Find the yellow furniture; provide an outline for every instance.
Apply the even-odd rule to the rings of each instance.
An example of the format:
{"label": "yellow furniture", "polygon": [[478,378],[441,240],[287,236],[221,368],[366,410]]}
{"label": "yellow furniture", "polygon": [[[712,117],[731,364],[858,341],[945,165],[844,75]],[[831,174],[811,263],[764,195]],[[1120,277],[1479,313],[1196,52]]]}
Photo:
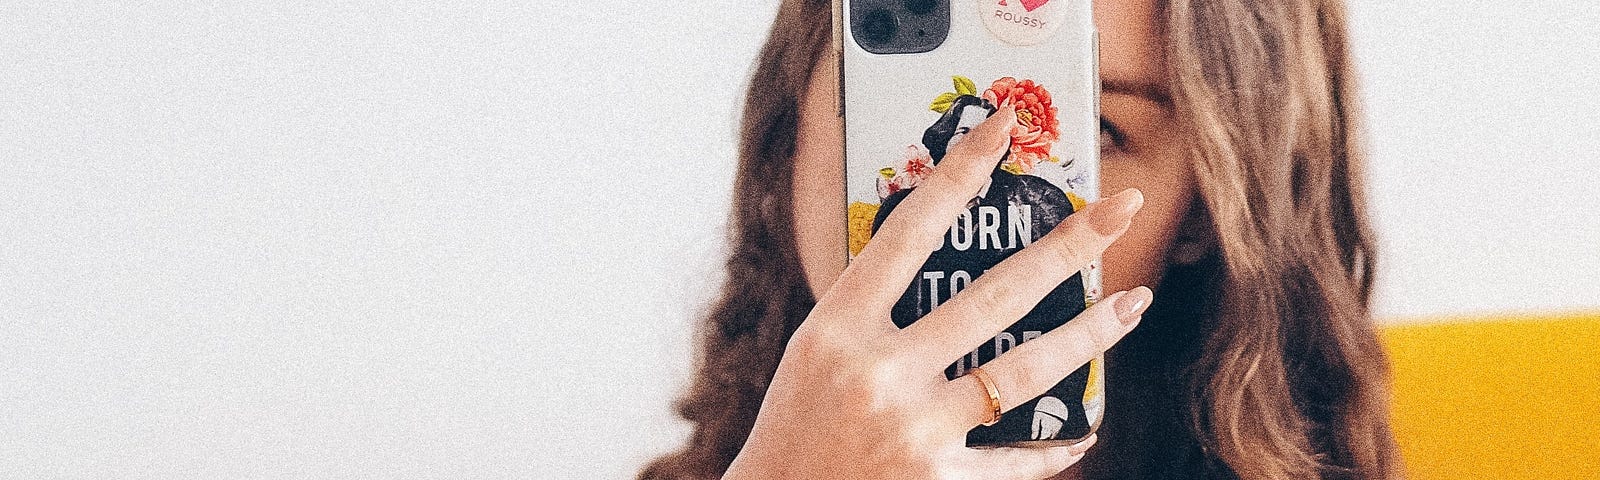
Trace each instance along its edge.
{"label": "yellow furniture", "polygon": [[1394,377],[1394,427],[1410,479],[1600,479],[1600,312],[1560,316],[1481,319],[1454,319],[1424,324],[1402,324],[1385,327],[1381,333],[1390,355]]}

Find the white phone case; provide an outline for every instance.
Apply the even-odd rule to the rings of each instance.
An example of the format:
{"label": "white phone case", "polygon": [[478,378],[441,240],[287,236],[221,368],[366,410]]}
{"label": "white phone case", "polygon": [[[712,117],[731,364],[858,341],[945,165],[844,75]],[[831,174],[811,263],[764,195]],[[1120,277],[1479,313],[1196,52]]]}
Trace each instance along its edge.
{"label": "white phone case", "polygon": [[[1099,194],[1099,135],[1097,41],[1090,0],[939,0],[951,9],[948,35],[940,46],[925,53],[879,54],[866,51],[851,33],[851,0],[835,0],[836,43],[840,48],[850,247],[853,259],[893,207],[933,169],[948,147],[1005,101],[1017,105],[1020,126],[1012,132],[1012,147],[986,187],[951,228],[942,248],[931,256],[893,311],[894,321],[903,328],[955,294],[992,265],[1031,243]],[[1070,375],[1044,395],[1007,412],[994,426],[978,426],[967,435],[969,446],[1050,445],[1080,441],[1097,429],[1104,411],[1103,359],[1098,359]],[[1100,261],[1096,261],[1055,290],[1021,321],[950,366],[946,374],[953,378],[1009,349],[1066,322],[1100,297]]]}

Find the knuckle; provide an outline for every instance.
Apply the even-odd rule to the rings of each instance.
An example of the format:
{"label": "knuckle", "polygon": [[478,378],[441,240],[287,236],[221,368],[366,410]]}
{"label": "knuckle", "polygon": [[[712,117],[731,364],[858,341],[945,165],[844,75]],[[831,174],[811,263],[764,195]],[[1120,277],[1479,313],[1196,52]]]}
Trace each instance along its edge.
{"label": "knuckle", "polygon": [[841,340],[843,336],[832,329],[803,323],[790,337],[785,347],[785,356],[796,355],[804,358],[821,361],[830,362],[842,357],[847,357],[851,349],[847,343]]}
{"label": "knuckle", "polygon": [[883,390],[876,385],[872,379],[873,375],[869,370],[848,370],[842,369],[829,376],[832,380],[831,389],[837,392],[840,400],[848,403],[860,414],[878,418],[884,418],[889,409],[890,402],[885,398]]}
{"label": "knuckle", "polygon": [[[994,383],[994,387],[999,391],[1003,410],[1018,402],[1013,397],[1019,396],[1030,383],[1029,377],[1033,375],[1030,371],[1034,370],[1026,359],[1016,358],[1019,362],[984,364],[984,369]],[[980,404],[987,401],[981,396],[975,396],[972,402]],[[981,385],[977,387],[977,392],[985,392]],[[1005,355],[1013,355],[1018,352],[1013,351]],[[988,406],[983,406],[986,415]]]}
{"label": "knuckle", "polygon": [[[1040,360],[1046,360],[1035,356],[1024,359],[1027,364],[1024,368],[1010,369],[1009,380],[1013,389],[1025,389],[1029,391],[1041,391],[1056,383],[1059,379],[1055,368],[1051,368],[1047,365],[1040,365]],[[1016,403],[1013,398],[1007,403]],[[997,378],[997,382],[1005,382]]]}
{"label": "knuckle", "polygon": [[1045,246],[1046,260],[1046,267],[1052,271],[1062,271],[1076,269],[1079,264],[1084,262],[1086,258],[1084,249],[1077,243],[1073,237],[1066,237],[1041,245]]}
{"label": "knuckle", "polygon": [[1088,336],[1096,352],[1105,352],[1114,346],[1121,337],[1120,331],[1112,326],[1117,322],[1114,316],[1110,316],[1109,321],[1104,319],[1091,325],[1088,329]]}
{"label": "knuckle", "polygon": [[934,168],[930,176],[929,181],[941,195],[955,196],[975,192],[982,187],[983,177],[971,174],[962,160],[966,155],[962,155],[955,158],[949,158],[939,166]]}
{"label": "knuckle", "polygon": [[912,209],[903,207],[896,210],[869,241],[867,250],[850,265],[854,266],[867,260],[867,256],[881,251],[892,256],[907,254],[928,255],[942,246],[942,237],[936,237],[929,241],[923,234],[922,230],[932,230],[920,223],[928,220],[904,216],[913,214]]}
{"label": "knuckle", "polygon": [[789,339],[785,346],[785,350],[784,357],[789,358],[797,357],[810,359],[822,357],[828,349],[816,335],[808,334],[798,329]]}
{"label": "knuckle", "polygon": [[918,236],[911,234],[915,232],[905,232],[901,234],[892,237],[889,246],[892,251],[922,255],[928,255],[939,248],[943,244],[935,244],[931,241],[919,240]]}
{"label": "knuckle", "polygon": [[906,378],[911,378],[911,373],[906,367],[906,362],[899,361],[893,356],[872,352],[862,352],[853,359],[853,363],[840,365],[833,377],[835,383],[834,387],[843,391],[846,397],[855,399],[859,407],[874,415],[885,416],[897,416],[902,414],[907,386]]}
{"label": "knuckle", "polygon": [[973,288],[965,290],[957,296],[967,296],[966,300],[958,303],[963,307],[957,313],[966,320],[980,322],[987,328],[997,329],[1009,326],[1005,321],[1006,313],[1015,300],[1015,289],[1011,286],[1000,284],[991,284],[981,288]]}
{"label": "knuckle", "polygon": [[967,136],[947,150],[947,155],[954,155],[958,158],[982,158],[999,155],[1009,139],[1007,135],[998,128],[992,125],[980,125],[969,132]]}
{"label": "knuckle", "polygon": [[882,354],[866,354],[867,363],[864,367],[867,374],[865,379],[868,385],[876,390],[885,391],[893,391],[902,383],[902,379],[906,378],[907,373],[904,368],[902,362],[895,361],[892,357]]}
{"label": "knuckle", "polygon": [[1087,211],[1082,215],[1075,213],[1070,215],[1064,219],[1060,229],[1063,231],[1063,235],[1080,239],[1079,242],[1090,243],[1103,240],[1109,243],[1109,236],[1099,233],[1091,224],[1091,220]]}

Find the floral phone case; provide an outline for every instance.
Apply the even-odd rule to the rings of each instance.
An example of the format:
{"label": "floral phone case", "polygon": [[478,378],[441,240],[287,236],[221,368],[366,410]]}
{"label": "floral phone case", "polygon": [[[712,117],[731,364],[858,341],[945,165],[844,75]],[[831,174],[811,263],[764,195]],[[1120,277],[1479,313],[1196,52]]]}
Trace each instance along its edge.
{"label": "floral phone case", "polygon": [[[857,39],[867,22],[852,16],[851,3],[865,0],[836,0],[835,44],[841,49],[841,114],[844,120],[850,257],[859,253],[885,218],[938,164],[949,147],[1006,101],[1016,105],[1018,118],[1009,151],[992,174],[989,183],[954,222],[941,247],[931,255],[890,313],[896,324],[903,328],[949,299],[991,267],[1036,240],[1099,194],[1099,135],[1097,41],[1090,0],[938,0],[936,8],[950,8],[948,33],[938,47],[922,53],[872,53]],[[1098,427],[1105,407],[1102,357],[1076,370],[1046,393],[1011,410],[992,426],[978,426],[967,434],[971,446],[1051,445],[1081,441]],[[948,367],[945,375],[954,378],[1012,348],[1060,326],[1101,298],[1099,259],[1051,291],[1028,315]]]}

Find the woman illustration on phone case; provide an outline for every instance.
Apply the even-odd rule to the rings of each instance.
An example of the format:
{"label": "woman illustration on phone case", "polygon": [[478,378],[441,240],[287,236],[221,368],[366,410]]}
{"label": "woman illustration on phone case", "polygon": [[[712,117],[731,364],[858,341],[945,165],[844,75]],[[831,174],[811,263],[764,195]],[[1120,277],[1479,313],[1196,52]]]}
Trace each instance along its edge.
{"label": "woman illustration on phone case", "polygon": [[[1054,109],[1045,90],[1025,81],[1032,91],[1025,101],[1033,105],[1017,105],[1018,125],[1012,132],[1011,146],[993,171],[987,184],[969,201],[967,212],[958,217],[941,248],[931,254],[918,275],[890,311],[892,321],[903,328],[935,309],[988,269],[1044,235],[1076,210],[1065,191],[1044,178],[1029,174],[1040,157],[1047,159],[1054,140]],[[905,171],[893,178],[880,178],[880,194],[886,194],[872,222],[873,233],[921,180],[969,130],[997,111],[994,100],[1013,101],[995,90],[1024,83],[1005,77],[981,97],[972,94],[971,80],[955,76],[956,94],[944,93],[931,107],[943,114],[923,132],[921,147],[910,146]],[[991,443],[1026,431],[1033,440],[1052,440],[1064,432],[1072,436],[1086,435],[1092,423],[1082,403],[1071,408],[1059,398],[1081,399],[1091,377],[1088,369],[1080,369],[1042,397],[1019,407],[1018,412],[1034,412],[1030,415],[1006,415],[995,425],[978,428],[969,433],[969,442]],[[1086,308],[1085,286],[1080,272],[1054,288],[1035,308],[999,336],[949,367],[945,373],[953,378],[1000,355],[1007,350],[1065,322],[1061,316],[1082,311]],[[1019,148],[1018,143],[1031,140],[1035,149]]]}
{"label": "woman illustration on phone case", "polygon": [[[1053,123],[1055,112],[1043,87],[1034,87],[1041,96],[1028,97],[1038,105],[1018,105],[1019,126],[1012,133],[1012,146],[991,174],[989,183],[969,202],[967,214],[959,218],[942,247],[931,256],[923,268],[923,272],[964,272],[970,275],[957,278],[970,280],[1011,254],[1041,237],[1075,211],[1075,207],[1064,191],[1046,179],[1030,174],[1039,156],[1048,159],[1049,148],[1054,141],[1054,125],[1029,125],[1026,119]],[[943,114],[924,131],[921,147],[913,145],[904,172],[889,179],[880,178],[880,195],[885,195],[871,225],[874,233],[893,210],[944,157],[949,148],[959,142],[968,131],[997,110],[994,100],[1010,101],[993,87],[984,93],[984,97],[963,93],[970,81],[956,76],[957,94],[946,93],[934,102],[933,109]],[[960,286],[953,280],[929,285],[919,281],[911,286],[891,314],[895,323],[903,328],[955,294]],[[1075,275],[1044,300],[1035,311],[1081,311],[1085,302],[1082,278]],[[1044,137],[1039,148],[1027,151],[1018,145],[1020,139]],[[1009,77],[995,81],[996,87],[1020,84]],[[1031,314],[1018,325],[1028,324],[1036,316]],[[1029,114],[1027,107],[1033,107],[1041,114]]]}

